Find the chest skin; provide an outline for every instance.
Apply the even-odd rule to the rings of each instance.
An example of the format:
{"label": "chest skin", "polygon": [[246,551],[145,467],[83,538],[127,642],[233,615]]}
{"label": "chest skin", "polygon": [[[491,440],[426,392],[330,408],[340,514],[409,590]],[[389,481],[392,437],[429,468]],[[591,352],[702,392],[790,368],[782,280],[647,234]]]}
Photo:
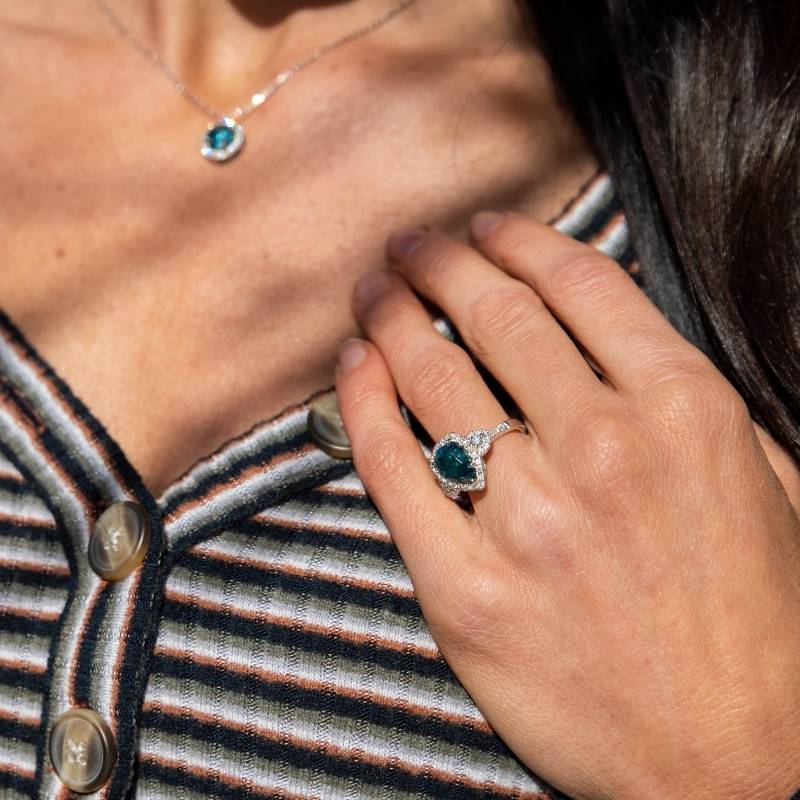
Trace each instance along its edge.
{"label": "chest skin", "polygon": [[358,331],[350,311],[351,286],[362,272],[384,266],[384,238],[398,227],[416,223],[436,224],[462,236],[470,214],[483,207],[521,209],[544,221],[553,216],[597,167],[583,139],[557,104],[545,64],[522,45],[400,48],[366,40],[328,56],[291,81],[245,123],[248,140],[241,156],[224,166],[203,162],[197,149],[206,122],[144,58],[113,36],[78,36],[0,23],[0,99],[7,136],[0,154],[3,187],[0,214],[0,305],[106,426],[155,494],[196,460],[242,430],[332,382],[337,344]]}

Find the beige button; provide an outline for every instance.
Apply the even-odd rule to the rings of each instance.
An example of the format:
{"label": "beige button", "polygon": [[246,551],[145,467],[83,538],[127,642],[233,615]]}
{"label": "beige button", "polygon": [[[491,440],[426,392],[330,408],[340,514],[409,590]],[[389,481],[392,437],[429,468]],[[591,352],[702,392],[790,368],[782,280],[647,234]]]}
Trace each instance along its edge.
{"label": "beige button", "polygon": [[70,789],[79,793],[91,793],[104,784],[109,776],[117,756],[112,732],[106,722],[96,713],[88,709],[80,708],[68,711],[56,720],[51,730],[49,742],[49,750],[51,762],[61,781]]}
{"label": "beige button", "polygon": [[312,403],[308,416],[308,432],[313,441],[324,451],[335,458],[348,459],[352,457],[352,453],[349,440],[340,415],[335,391],[331,391],[318,398]]}
{"label": "beige button", "polygon": [[130,574],[144,559],[150,540],[150,530],[148,520],[143,508],[137,503],[129,501],[121,501],[111,505],[101,515],[95,523],[88,547],[88,559],[92,568],[100,577],[110,581],[119,580]]}

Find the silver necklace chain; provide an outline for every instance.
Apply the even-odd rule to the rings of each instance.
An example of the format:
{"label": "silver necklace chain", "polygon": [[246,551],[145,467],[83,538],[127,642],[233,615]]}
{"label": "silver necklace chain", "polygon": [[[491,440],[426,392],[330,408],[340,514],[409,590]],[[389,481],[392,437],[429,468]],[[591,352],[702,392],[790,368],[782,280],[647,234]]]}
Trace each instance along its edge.
{"label": "silver necklace chain", "polygon": [[229,117],[237,121],[243,119],[257,109],[281,87],[301,71],[332,51],[373,32],[417,2],[417,0],[401,0],[387,12],[363,27],[354,30],[314,50],[302,59],[278,74],[264,87],[252,95],[247,103],[237,107],[227,115],[222,113],[203,99],[187,85],[154,49],[137,39],[130,30],[104,0],[95,0],[97,5],[121,36],[143,55],[153,62],[171,82],[175,90],[185,97],[188,101],[211,118],[218,119]]}

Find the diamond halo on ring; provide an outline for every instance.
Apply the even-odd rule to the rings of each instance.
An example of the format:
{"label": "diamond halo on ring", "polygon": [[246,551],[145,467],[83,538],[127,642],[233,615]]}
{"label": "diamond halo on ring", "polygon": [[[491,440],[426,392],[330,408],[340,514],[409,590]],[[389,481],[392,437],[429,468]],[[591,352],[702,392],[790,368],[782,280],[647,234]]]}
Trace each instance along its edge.
{"label": "diamond halo on ring", "polygon": [[438,440],[434,446],[429,459],[429,464],[443,491],[448,497],[455,499],[463,492],[478,491],[486,486],[486,467],[483,457],[488,451],[495,440],[506,433],[515,432],[528,433],[524,423],[518,420],[507,419],[491,429],[476,429],[463,436],[456,433],[449,433]]}

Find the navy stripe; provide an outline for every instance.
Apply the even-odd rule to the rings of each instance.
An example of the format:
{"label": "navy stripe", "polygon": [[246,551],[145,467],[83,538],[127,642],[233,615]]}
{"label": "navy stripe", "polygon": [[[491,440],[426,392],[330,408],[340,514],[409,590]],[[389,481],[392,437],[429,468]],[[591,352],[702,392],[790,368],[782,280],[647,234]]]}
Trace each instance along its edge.
{"label": "navy stripe", "polygon": [[18,478],[5,475],[0,475],[0,490],[7,491],[16,495],[22,495],[27,493],[34,496],[35,494],[30,486],[26,484],[24,477]]}
{"label": "navy stripe", "polygon": [[169,568],[179,559],[184,557],[184,552],[194,544],[205,540],[219,533],[227,527],[237,524],[239,520],[250,517],[266,508],[288,501],[297,494],[305,494],[312,488],[347,474],[352,470],[352,461],[333,461],[332,463],[313,468],[305,468],[305,474],[297,474],[261,487],[258,491],[250,487],[242,491],[237,503],[232,504],[227,511],[204,515],[204,519],[194,526],[191,533],[171,542],[172,546],[166,557],[166,563]]}
{"label": "navy stripe", "polygon": [[370,513],[376,513],[376,506],[369,496],[365,493],[363,494],[337,493],[333,490],[325,490],[323,485],[308,493],[307,498],[311,503],[316,502],[326,506],[332,506],[341,508],[344,510],[355,510]]}
{"label": "navy stripe", "polygon": [[45,620],[29,616],[25,614],[14,614],[7,611],[0,611],[0,631],[4,631],[10,633],[23,633],[45,637],[52,636],[54,630],[58,624],[58,620]]}
{"label": "navy stripe", "polygon": [[0,536],[5,537],[23,539],[27,541],[46,542],[61,542],[61,537],[55,526],[45,526],[33,525],[21,522],[4,517],[0,513]]}
{"label": "navy stripe", "polygon": [[144,780],[157,781],[170,787],[180,787],[194,792],[202,796],[217,798],[230,798],[230,800],[285,800],[286,794],[255,790],[255,787],[248,786],[246,781],[232,785],[223,782],[208,775],[195,775],[184,769],[170,767],[156,763],[148,759],[139,764],[139,774]]}
{"label": "navy stripe", "polygon": [[[147,682],[143,677],[147,672],[158,630],[159,610],[167,574],[163,559],[164,531],[152,499],[149,495],[144,499],[154,507],[144,507],[151,521],[151,544],[144,561],[140,566],[139,584],[129,606],[132,611],[125,637],[119,676],[117,703],[115,707],[118,721],[116,741],[118,757],[109,782],[108,796],[114,798],[127,796],[128,791],[135,778],[134,770],[138,749],[138,714],[142,704]],[[93,654],[90,650],[87,654],[87,661],[79,661],[78,670],[91,671]]]}
{"label": "navy stripe", "polygon": [[[327,548],[350,555],[355,553],[369,555],[390,562],[401,563],[399,554],[392,540],[377,539],[366,535],[362,537],[340,533],[332,526],[321,531],[311,526],[304,528],[299,520],[297,526],[283,525],[279,522],[268,522],[251,518],[236,524],[235,533],[267,539],[280,543],[292,543]],[[309,515],[322,509],[308,508]],[[347,527],[348,521],[343,519],[337,521]],[[358,528],[357,522],[352,526]]]}
{"label": "navy stripe", "polygon": [[617,260],[621,265],[627,269],[635,260],[636,256],[635,252],[630,242],[628,242],[624,251],[618,258]]}
{"label": "navy stripe", "polygon": [[[172,496],[162,510],[163,517],[168,517],[179,507],[195,498],[204,496],[217,487],[231,482],[243,472],[252,467],[267,466],[269,462],[286,453],[298,450],[309,442],[307,433],[304,429],[290,438],[277,440],[269,439],[253,452],[246,449],[234,460],[224,466],[213,469],[201,480],[192,483],[187,489]],[[253,435],[251,430],[247,435]]]}
{"label": "navy stripe", "polygon": [[16,719],[12,720],[0,716],[0,734],[6,738],[31,744],[35,744],[38,740],[39,734],[39,722],[37,721],[35,725],[28,725]]}
{"label": "navy stripe", "polygon": [[43,579],[46,580],[49,588],[68,589],[71,578],[67,575],[51,572],[44,573],[40,571],[30,570],[20,565],[8,566],[0,565],[0,585],[16,583],[35,588],[41,588]]}
{"label": "navy stripe", "polygon": [[288,708],[305,708],[325,714],[329,712],[389,728],[399,728],[412,734],[426,736],[459,746],[466,745],[488,752],[507,755],[509,751],[493,733],[473,727],[468,722],[456,723],[438,718],[436,710],[430,709],[430,716],[422,716],[368,699],[360,699],[331,693],[331,689],[317,690],[293,685],[284,681],[269,680],[252,674],[243,674],[221,667],[205,665],[159,653],[153,660],[152,671],[175,679],[196,681],[213,688],[218,687],[230,692],[236,692],[245,697],[258,696],[272,702],[277,702]]}
{"label": "navy stripe", "polygon": [[25,778],[14,773],[7,772],[0,770],[0,787],[8,789],[12,789],[23,795],[27,795],[33,800],[35,793],[36,783],[34,779]]}
{"label": "navy stripe", "polygon": [[389,587],[385,590],[364,588],[347,584],[342,577],[325,578],[317,576],[299,576],[281,572],[279,568],[273,569],[246,564],[231,563],[205,554],[200,555],[190,550],[181,560],[182,566],[198,575],[205,575],[241,584],[246,583],[262,590],[269,586],[300,595],[312,595],[318,598],[348,603],[372,610],[385,609],[402,616],[420,617],[421,611],[415,598],[394,594]]}
{"label": "navy stripe", "polygon": [[337,656],[355,661],[368,661],[399,673],[404,671],[453,683],[455,679],[448,666],[440,658],[432,659],[412,652],[391,650],[372,643],[355,643],[337,636],[334,632],[321,634],[237,616],[231,612],[220,614],[190,605],[167,600],[163,608],[164,619],[190,626],[200,625],[206,629],[220,631],[227,635],[258,640],[269,645],[279,645],[331,656]]}
{"label": "navy stripe", "polygon": [[495,794],[490,787],[472,788],[460,786],[449,780],[439,780],[428,774],[424,767],[416,774],[404,770],[395,763],[383,767],[362,761],[355,756],[346,759],[327,754],[315,743],[307,747],[293,745],[285,740],[277,741],[267,739],[255,733],[225,726],[224,721],[206,723],[183,714],[178,717],[152,708],[142,714],[142,724],[176,736],[188,736],[208,744],[214,743],[234,751],[289,764],[298,769],[324,773],[351,781],[357,779],[364,783],[412,793],[417,792],[429,797],[470,800],[482,800]]}
{"label": "navy stripe", "polygon": [[622,210],[622,205],[618,196],[614,194],[610,203],[607,204],[598,209],[575,234],[574,238],[586,243],[599,234],[608,224],[617,213]]}
{"label": "navy stripe", "polygon": [[10,667],[0,666],[0,684],[8,686],[15,686],[29,690],[34,692],[43,693],[47,684],[48,677],[44,674],[32,671],[26,668],[16,669]]}
{"label": "navy stripe", "polygon": [[108,635],[104,623],[112,593],[118,589],[114,583],[104,583],[102,590],[96,598],[88,620],[84,615],[82,619],[83,625],[82,629],[74,631],[74,636],[82,635],[79,650],[76,656],[77,663],[72,665],[72,669],[75,673],[74,688],[75,699],[79,705],[90,707],[94,705],[91,690],[93,680],[95,676],[92,664],[95,649],[98,641],[105,639]]}

